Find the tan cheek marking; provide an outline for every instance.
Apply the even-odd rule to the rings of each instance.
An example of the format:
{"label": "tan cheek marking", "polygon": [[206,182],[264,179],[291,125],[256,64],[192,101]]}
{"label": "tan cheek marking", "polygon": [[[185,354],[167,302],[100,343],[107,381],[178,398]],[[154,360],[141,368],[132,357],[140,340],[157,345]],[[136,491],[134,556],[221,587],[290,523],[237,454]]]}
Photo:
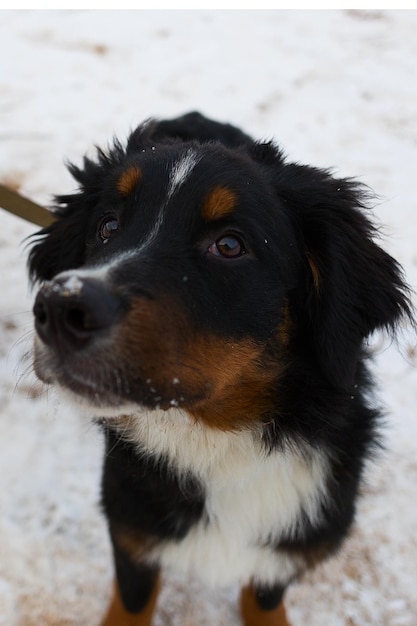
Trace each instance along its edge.
{"label": "tan cheek marking", "polygon": [[141,169],[137,166],[131,166],[120,175],[118,179],[116,184],[118,192],[124,197],[126,197],[131,194],[138,184],[142,177],[142,173]]}
{"label": "tan cheek marking", "polygon": [[161,388],[174,378],[180,376],[175,371],[181,367],[181,353],[189,331],[189,324],[182,311],[168,298],[161,298],[157,300],[143,300],[138,298],[132,300],[130,309],[121,327],[119,337],[115,342],[118,349],[118,356],[128,367],[130,372],[139,378],[149,379],[160,395]]}
{"label": "tan cheek marking", "polygon": [[237,199],[235,192],[225,187],[219,186],[214,188],[207,197],[203,205],[202,212],[203,218],[207,221],[212,221],[226,217],[232,213],[236,207]]}
{"label": "tan cheek marking", "polygon": [[151,380],[157,397],[161,399],[160,408],[169,408],[172,398],[195,419],[202,421],[211,427],[231,431],[244,427],[263,416],[275,407],[276,401],[270,390],[279,379],[285,366],[275,355],[273,359],[263,355],[264,349],[249,338],[237,341],[207,333],[196,332],[185,311],[169,297],[156,301],[134,301],[116,343],[119,348],[118,357],[129,369],[130,375],[142,385]]}
{"label": "tan cheek marking", "polygon": [[229,341],[213,336],[199,337],[192,345],[190,361],[194,361],[193,366],[200,375],[205,375],[210,382],[210,392],[208,396],[189,409],[189,413],[209,426],[225,431],[240,430],[259,420],[273,409],[276,401],[271,390],[275,381],[279,379],[283,370],[283,364],[269,360],[263,354],[263,348],[257,345],[250,339],[237,342]]}

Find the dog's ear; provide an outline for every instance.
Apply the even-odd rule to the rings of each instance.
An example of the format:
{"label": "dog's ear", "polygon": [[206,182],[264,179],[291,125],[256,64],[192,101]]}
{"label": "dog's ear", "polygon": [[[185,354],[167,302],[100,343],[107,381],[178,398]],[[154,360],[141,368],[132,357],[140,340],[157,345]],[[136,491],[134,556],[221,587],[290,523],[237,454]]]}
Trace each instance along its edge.
{"label": "dog's ear", "polygon": [[49,280],[62,271],[78,267],[83,264],[84,254],[84,239],[80,235],[85,221],[84,212],[84,206],[78,198],[78,194],[68,198],[64,208],[58,205],[55,211],[56,219],[51,225],[41,230],[31,238],[31,247],[28,258],[28,267],[30,279],[34,282],[39,281]]}
{"label": "dog's ear", "polygon": [[313,349],[319,365],[329,380],[340,388],[348,389],[353,384],[358,358],[363,348],[364,339],[374,331],[383,328],[393,332],[402,316],[412,317],[409,291],[404,281],[402,270],[398,263],[377,244],[378,234],[368,215],[369,191],[354,181],[347,179],[336,179],[329,172],[295,164],[285,165],[280,157],[274,181],[277,194],[292,218],[303,265],[300,274],[301,287],[292,294],[296,314],[299,318],[299,328],[305,329],[302,341]]}
{"label": "dog's ear", "polygon": [[[104,168],[100,162],[95,162],[85,158],[82,169],[70,164],[68,165],[68,169],[80,186],[80,192],[69,195],[56,196],[54,211],[56,218],[54,222],[31,237],[31,248],[28,258],[28,265],[29,275],[32,281],[40,281],[49,280],[54,276],[62,271],[78,267],[83,264],[85,251],[85,239],[82,235],[87,228],[88,218],[97,202],[97,198],[102,182]],[[101,158],[103,162],[109,158],[102,153]]]}

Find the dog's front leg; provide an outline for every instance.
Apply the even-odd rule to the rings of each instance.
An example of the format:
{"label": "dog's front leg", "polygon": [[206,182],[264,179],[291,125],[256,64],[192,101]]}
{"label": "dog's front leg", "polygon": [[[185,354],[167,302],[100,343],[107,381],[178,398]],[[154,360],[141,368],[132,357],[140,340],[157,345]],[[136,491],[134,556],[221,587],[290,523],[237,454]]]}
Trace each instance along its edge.
{"label": "dog's front leg", "polygon": [[159,569],[146,564],[134,562],[125,551],[119,548],[115,542],[113,546],[115,560],[116,576],[117,580],[115,581],[112,600],[102,626],[151,626],[153,616],[160,588],[160,580]]}
{"label": "dog's front leg", "polygon": [[291,626],[287,620],[285,608],[282,600],[284,591],[282,587],[278,586],[271,588],[263,588],[258,586],[250,585],[242,589],[240,599],[240,608],[244,626]]}

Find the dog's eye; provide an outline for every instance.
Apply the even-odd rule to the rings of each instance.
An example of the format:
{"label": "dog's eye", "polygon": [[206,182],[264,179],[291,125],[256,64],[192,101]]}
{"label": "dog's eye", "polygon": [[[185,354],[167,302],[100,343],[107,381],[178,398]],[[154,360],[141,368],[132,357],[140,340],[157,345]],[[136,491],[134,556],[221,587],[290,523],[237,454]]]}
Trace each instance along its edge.
{"label": "dog's eye", "polygon": [[114,217],[106,217],[101,223],[98,231],[100,239],[105,243],[115,234],[119,228],[119,221]]}
{"label": "dog's eye", "polygon": [[209,253],[215,256],[231,259],[240,257],[246,253],[246,249],[244,244],[242,240],[238,237],[234,235],[225,235],[220,238],[209,247]]}

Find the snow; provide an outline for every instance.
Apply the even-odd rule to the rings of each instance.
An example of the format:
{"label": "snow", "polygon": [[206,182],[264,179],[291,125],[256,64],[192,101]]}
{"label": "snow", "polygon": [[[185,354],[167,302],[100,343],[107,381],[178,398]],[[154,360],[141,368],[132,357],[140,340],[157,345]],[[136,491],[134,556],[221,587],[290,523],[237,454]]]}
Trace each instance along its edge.
{"label": "snow", "polygon": [[[353,176],[370,185],[379,196],[374,213],[383,224],[384,246],[403,264],[410,285],[417,287],[417,223],[415,209],[417,129],[416,101],[417,95],[417,12],[384,10],[284,11],[25,11],[0,11],[1,42],[0,91],[0,179],[40,203],[51,204],[53,194],[71,192],[75,186],[64,166],[65,159],[80,163],[83,154],[92,152],[94,143],[105,147],[116,134],[122,141],[138,123],[152,116],[173,116],[196,109],[212,117],[235,123],[258,138],[276,138],[291,159],[335,169],[338,175]],[[33,297],[26,278],[26,239],[37,228],[1,211],[0,265],[0,626],[93,626],[99,623],[108,601],[112,570],[106,527],[98,506],[102,443],[99,432],[88,421],[66,409],[33,376],[30,360]],[[287,605],[294,626],[417,626],[417,423],[415,411],[417,395],[416,342],[410,330],[404,329],[398,344],[377,336],[373,342],[376,353],[375,370],[386,409],[385,450],[368,470],[354,532],[342,553],[310,574],[288,592]],[[197,582],[170,578],[161,597],[155,626],[239,625],[233,589],[219,593],[200,588]]]}

